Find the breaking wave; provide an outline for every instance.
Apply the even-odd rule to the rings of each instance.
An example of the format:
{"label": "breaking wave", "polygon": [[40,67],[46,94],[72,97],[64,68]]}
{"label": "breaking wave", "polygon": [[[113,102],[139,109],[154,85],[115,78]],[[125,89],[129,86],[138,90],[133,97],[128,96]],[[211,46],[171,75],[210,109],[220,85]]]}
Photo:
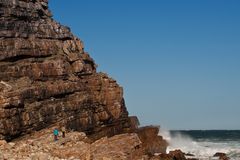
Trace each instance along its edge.
{"label": "breaking wave", "polygon": [[[218,134],[215,130],[215,136],[212,136],[212,133],[210,134],[211,131],[193,131],[181,131],[173,131],[161,130],[160,133],[163,137],[165,139],[168,141],[169,145],[167,149],[167,152],[174,150],[179,149],[185,153],[194,155],[195,156],[190,158],[198,158],[201,160],[213,160],[218,159],[215,157],[214,159],[213,155],[218,152],[226,153],[228,157],[232,160],[240,160],[240,141],[239,137],[234,137],[229,134],[228,133],[229,137],[224,136],[224,137],[219,136],[219,132]],[[239,133],[233,133],[235,134],[233,135],[238,134],[240,135],[240,131],[235,131]],[[228,132],[230,131],[226,131],[224,132]]]}

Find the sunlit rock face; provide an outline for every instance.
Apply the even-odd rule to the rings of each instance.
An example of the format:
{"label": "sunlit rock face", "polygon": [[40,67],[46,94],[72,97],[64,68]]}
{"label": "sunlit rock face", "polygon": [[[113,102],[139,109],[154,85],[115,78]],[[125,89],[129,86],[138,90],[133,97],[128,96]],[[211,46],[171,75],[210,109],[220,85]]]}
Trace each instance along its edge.
{"label": "sunlit rock face", "polygon": [[92,138],[96,139],[105,136],[110,136],[131,130],[131,123],[124,103],[123,94],[123,90],[116,82],[105,74],[96,72],[96,65],[93,59],[84,51],[84,47],[82,41],[73,35],[68,27],[63,26],[52,19],[52,15],[48,7],[48,0],[0,0],[0,139],[10,140],[14,138],[58,124],[64,125],[69,129],[83,131]]}

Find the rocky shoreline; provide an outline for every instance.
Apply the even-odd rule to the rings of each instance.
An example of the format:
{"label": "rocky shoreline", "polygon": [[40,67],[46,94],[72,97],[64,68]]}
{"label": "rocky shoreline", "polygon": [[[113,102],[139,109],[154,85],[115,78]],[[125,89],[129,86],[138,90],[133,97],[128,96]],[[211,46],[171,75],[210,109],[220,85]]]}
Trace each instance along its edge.
{"label": "rocky shoreline", "polygon": [[[149,141],[149,137],[145,137],[143,133],[128,133],[116,135],[112,137],[102,137],[101,139],[94,141],[90,139],[84,132],[80,132],[68,131],[65,138],[62,138],[60,133],[58,140],[54,142],[53,129],[58,126],[42,130],[38,132],[22,137],[11,142],[7,142],[4,140],[0,140],[0,160],[199,160],[193,156],[195,155],[186,154],[179,150],[171,151],[168,154],[164,153],[156,153],[167,148],[154,148],[154,142]],[[216,153],[214,156],[220,160],[227,160],[229,159],[225,154],[221,153]],[[152,127],[145,127],[140,130],[143,130],[147,133],[151,133]]]}

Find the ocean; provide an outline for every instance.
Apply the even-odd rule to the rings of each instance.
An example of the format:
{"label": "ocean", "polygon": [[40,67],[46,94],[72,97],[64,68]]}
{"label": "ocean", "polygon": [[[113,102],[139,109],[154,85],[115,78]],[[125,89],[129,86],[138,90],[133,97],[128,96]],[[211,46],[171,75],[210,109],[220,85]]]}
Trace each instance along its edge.
{"label": "ocean", "polygon": [[167,152],[171,151],[172,150],[179,149],[186,153],[189,153],[195,155],[195,158],[199,158],[201,160],[215,160],[218,158],[212,156],[217,152],[219,152],[226,153],[228,157],[232,160],[240,160],[240,130],[185,130],[183,131],[161,131],[160,135],[162,135],[169,143],[169,147],[167,148]]}

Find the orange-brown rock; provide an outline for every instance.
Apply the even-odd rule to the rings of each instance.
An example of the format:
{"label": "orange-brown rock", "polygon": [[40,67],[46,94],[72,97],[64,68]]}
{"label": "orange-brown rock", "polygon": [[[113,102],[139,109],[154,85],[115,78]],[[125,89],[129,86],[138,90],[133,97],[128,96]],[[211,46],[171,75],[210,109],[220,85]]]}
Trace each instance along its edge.
{"label": "orange-brown rock", "polygon": [[72,159],[81,160],[120,160],[141,159],[145,156],[141,149],[141,142],[136,133],[129,133],[117,135],[109,138],[105,137],[93,142],[86,137],[86,134],[82,132],[67,132],[65,139],[60,136],[58,141],[54,141],[52,133],[53,128],[49,128],[35,133],[30,136],[29,135],[23,138],[14,141],[14,143],[4,143],[5,146],[0,145],[0,159],[11,159],[16,160],[20,159],[29,160],[35,159],[48,160]]}
{"label": "orange-brown rock", "polygon": [[165,153],[167,145],[168,145],[166,140],[164,140],[162,136],[158,135],[159,133],[159,127],[153,126],[145,126],[147,127],[142,127],[137,129],[136,133],[137,133],[140,139],[143,144],[142,145],[146,153],[153,155],[155,153]]}
{"label": "orange-brown rock", "polygon": [[48,8],[48,0],[1,0],[0,3],[0,139],[10,140],[19,136],[46,128],[58,123],[65,126],[69,129],[83,131],[90,135],[96,139],[105,136],[110,136],[131,130],[131,123],[124,103],[123,94],[123,90],[113,79],[108,77],[107,74],[96,72],[96,65],[92,58],[84,51],[84,47],[82,41],[73,35],[68,27],[62,26],[51,18],[51,13]]}
{"label": "orange-brown rock", "polygon": [[[84,51],[83,42],[72,34],[69,28],[61,25],[52,19],[52,15],[48,8],[48,0],[0,0],[0,141],[0,159],[41,159],[62,158],[67,159],[71,158],[86,159],[137,159],[150,158],[145,154],[165,153],[167,144],[158,133],[159,129],[156,127],[150,127],[138,128],[139,123],[137,117],[129,117],[125,104],[123,96],[123,89],[118,85],[116,81],[104,73],[98,73],[96,70],[97,65],[87,52]],[[71,132],[68,138],[60,140],[56,143],[52,142],[52,126],[65,126],[68,130],[81,132]],[[45,132],[46,127],[51,129]],[[14,142],[6,143],[11,140],[15,140]]]}
{"label": "orange-brown rock", "polygon": [[153,156],[152,155],[151,160],[198,160],[195,158],[188,158],[188,159],[186,158],[184,153],[180,150],[173,150],[175,151],[170,151],[168,154],[164,153],[162,153],[158,155]]}

